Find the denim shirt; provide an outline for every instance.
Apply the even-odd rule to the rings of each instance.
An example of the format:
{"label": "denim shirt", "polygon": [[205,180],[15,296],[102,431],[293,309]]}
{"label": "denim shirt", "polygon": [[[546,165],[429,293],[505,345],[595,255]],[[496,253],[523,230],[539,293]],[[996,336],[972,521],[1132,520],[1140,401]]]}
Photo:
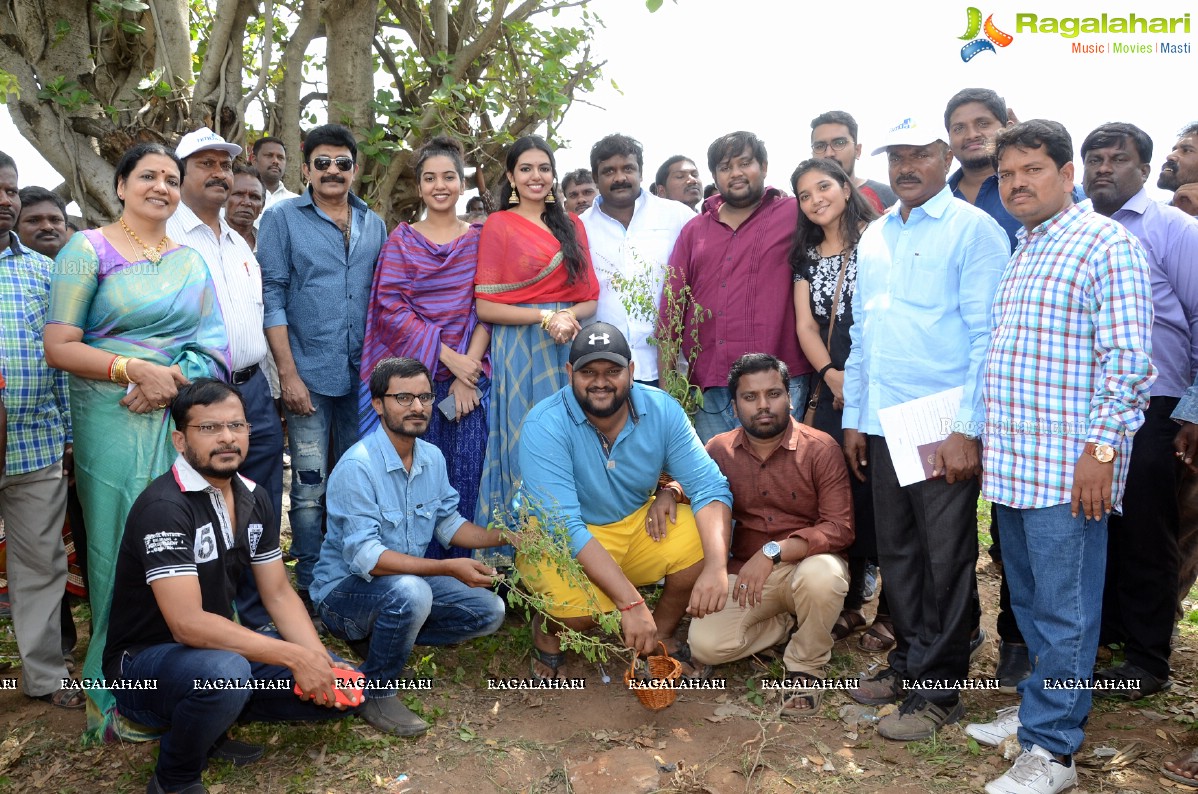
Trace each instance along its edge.
{"label": "denim shirt", "polygon": [[333,220],[313,203],[310,187],[302,196],[275,204],[262,215],[258,240],[257,256],[263,276],[264,328],[286,326],[298,373],[308,389],[331,398],[348,394],[357,387],[366,316],[375,265],[387,236],[385,222],[352,192],[348,197],[352,217],[349,249],[347,254],[342,231]]}
{"label": "denim shirt", "polygon": [[348,450],[330,474],[326,493],[328,530],[314,571],[310,592],[313,602],[320,603],[338,582],[351,575],[370,581],[381,554],[389,550],[417,557],[423,557],[433,534],[446,547],[465,520],[457,511],[459,495],[449,484],[444,457],[438,447],[416,438],[411,471],[406,470],[384,427],[380,426]]}

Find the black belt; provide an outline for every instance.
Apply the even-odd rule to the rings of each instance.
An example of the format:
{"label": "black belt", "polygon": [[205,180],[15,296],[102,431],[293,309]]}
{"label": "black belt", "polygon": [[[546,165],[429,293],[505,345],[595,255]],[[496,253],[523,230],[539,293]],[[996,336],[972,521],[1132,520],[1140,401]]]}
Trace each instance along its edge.
{"label": "black belt", "polygon": [[231,378],[233,385],[242,385],[246,383],[256,375],[260,369],[260,365],[256,364],[249,367],[239,370],[233,372]]}

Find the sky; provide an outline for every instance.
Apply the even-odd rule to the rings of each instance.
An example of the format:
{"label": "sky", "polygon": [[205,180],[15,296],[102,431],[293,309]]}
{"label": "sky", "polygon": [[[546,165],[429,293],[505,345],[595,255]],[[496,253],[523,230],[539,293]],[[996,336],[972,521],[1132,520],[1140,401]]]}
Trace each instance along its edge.
{"label": "sky", "polygon": [[[794,167],[809,155],[809,119],[828,109],[845,109],[857,118],[864,150],[857,174],[886,181],[885,159],[868,153],[885,130],[911,116],[942,133],[944,104],[964,86],[994,88],[1022,120],[1039,117],[1059,120],[1071,131],[1076,149],[1088,132],[1105,121],[1127,121],[1142,127],[1155,141],[1149,190],[1158,199],[1167,195],[1155,189],[1156,176],[1182,125],[1198,119],[1191,76],[1198,72],[1198,6],[1176,0],[987,0],[972,0],[983,20],[992,14],[995,28],[1011,37],[1008,45],[982,51],[966,63],[960,53],[970,41],[987,40],[983,30],[967,42],[970,0],[938,0],[934,5],[866,0],[835,3],[806,3],[799,0],[667,0],[657,13],[649,13],[641,0],[593,0],[591,8],[605,20],[592,48],[596,58],[607,61],[601,86],[575,103],[558,133],[570,142],[557,153],[560,173],[587,165],[590,145],[610,132],[624,132],[644,143],[646,187],[660,162],[677,153],[696,159],[707,182],[706,148],[716,137],[739,128],[753,131],[765,142],[769,155],[768,182],[784,188]],[[1061,30],[1074,18],[1114,18],[1182,18],[1190,8],[1189,34],[1180,23],[1174,33],[1082,33],[1071,39],[1045,30],[1055,18]],[[14,129],[5,109],[0,112],[0,147],[18,160],[22,184],[57,185],[59,180]],[[1113,46],[1144,45],[1156,51],[1163,42],[1191,52],[1111,52]],[[1074,53],[1078,48],[1103,46],[1104,53]]]}

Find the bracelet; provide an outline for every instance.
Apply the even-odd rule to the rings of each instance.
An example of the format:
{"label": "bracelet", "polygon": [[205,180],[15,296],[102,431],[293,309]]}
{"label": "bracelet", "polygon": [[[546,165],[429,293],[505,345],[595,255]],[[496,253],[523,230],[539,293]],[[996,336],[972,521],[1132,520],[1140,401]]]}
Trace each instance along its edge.
{"label": "bracelet", "polygon": [[567,308],[559,310],[558,309],[558,313],[564,312],[569,314],[575,320],[577,320],[577,316],[572,307],[567,307]]}
{"label": "bracelet", "polygon": [[117,356],[110,365],[110,373],[109,380],[120,385],[128,385],[131,381],[127,373],[127,366],[131,359],[124,356]]}
{"label": "bracelet", "polygon": [[619,607],[619,611],[624,612],[630,611],[636,607],[645,603],[644,597],[641,597],[640,599],[630,604],[626,607]]}
{"label": "bracelet", "polygon": [[114,355],[110,362],[108,370],[108,379],[114,382],[114,370],[118,360],[121,357],[118,355]]}
{"label": "bracelet", "polygon": [[830,362],[818,371],[817,376],[817,380],[823,380],[827,371],[833,368],[833,364]]}
{"label": "bracelet", "polygon": [[681,489],[681,488],[672,484],[668,484],[659,487],[658,491],[667,491],[672,494],[676,503],[680,504],[684,504],[684,494]]}
{"label": "bracelet", "polygon": [[547,310],[541,310],[541,318],[540,325],[542,329],[548,332],[550,323],[554,314],[554,313]]}

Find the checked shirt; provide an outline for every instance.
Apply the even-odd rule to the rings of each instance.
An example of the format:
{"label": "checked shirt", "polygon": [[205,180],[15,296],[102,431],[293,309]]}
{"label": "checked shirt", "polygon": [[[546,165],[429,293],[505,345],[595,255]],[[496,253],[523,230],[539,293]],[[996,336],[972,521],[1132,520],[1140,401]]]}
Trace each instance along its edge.
{"label": "checked shirt", "polygon": [[1140,246],[1121,225],[1089,210],[1088,206],[1073,205],[1033,229],[1018,231],[1020,241],[1000,281],[992,309],[992,340],[984,369],[983,397],[986,413],[983,461],[983,498],[1017,509],[1050,507],[1070,502],[1074,468],[1086,442],[1107,443],[1116,448],[1112,503],[1116,510],[1121,501],[1133,434],[1142,423],[1150,386],[1157,376],[1150,360],[1152,313],[1149,266]]}

